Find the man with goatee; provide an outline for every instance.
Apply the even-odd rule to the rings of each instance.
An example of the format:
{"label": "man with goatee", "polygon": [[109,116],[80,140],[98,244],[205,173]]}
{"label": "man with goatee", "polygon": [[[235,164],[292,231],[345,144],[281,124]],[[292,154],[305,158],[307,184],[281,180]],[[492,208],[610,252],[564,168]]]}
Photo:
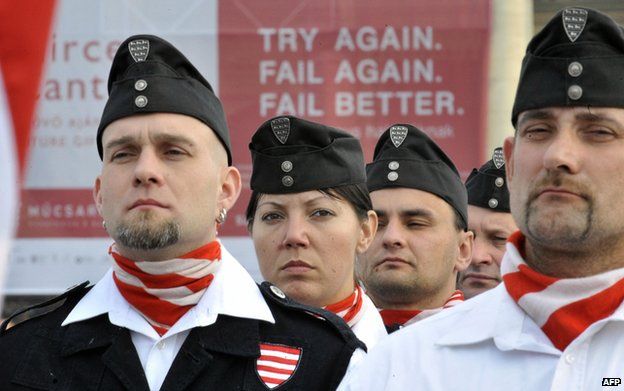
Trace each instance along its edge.
{"label": "man with goatee", "polygon": [[523,63],[511,119],[516,134],[505,141],[504,150],[511,211],[520,230],[510,236],[501,267],[503,283],[461,305],[399,332],[379,344],[346,382],[346,390],[504,390],[508,391],[547,390],[602,390],[619,385],[624,361],[624,205],[621,201],[624,190],[624,52],[624,29],[608,16],[595,10],[573,7],[559,11],[530,42]]}
{"label": "man with goatee", "polygon": [[347,369],[352,355],[362,345],[339,317],[290,301],[279,288],[267,283],[259,287],[217,238],[217,228],[225,222],[227,213],[240,194],[240,173],[232,164],[230,137],[221,104],[210,86],[193,65],[172,44],[152,35],[131,36],[121,45],[113,61],[108,84],[109,96],[97,133],[98,153],[104,164],[94,186],[95,204],[114,243],[109,248],[112,267],[93,288],[83,284],[48,303],[58,306],[45,315],[6,329],[6,323],[0,330],[0,390],[50,389],[77,390],[264,390],[281,386],[299,389],[334,390]]}

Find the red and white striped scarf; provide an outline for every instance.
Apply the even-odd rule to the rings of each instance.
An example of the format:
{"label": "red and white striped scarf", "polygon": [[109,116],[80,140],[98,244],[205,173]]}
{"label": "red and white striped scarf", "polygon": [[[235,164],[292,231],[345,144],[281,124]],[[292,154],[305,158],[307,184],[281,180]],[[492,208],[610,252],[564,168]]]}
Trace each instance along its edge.
{"label": "red and white striped scarf", "polygon": [[363,314],[361,310],[363,305],[363,291],[359,285],[355,289],[353,294],[341,301],[324,307],[324,309],[334,313],[343,318],[349,327],[353,327],[361,318]]}
{"label": "red and white striped scarf", "polygon": [[444,309],[452,307],[464,301],[464,296],[462,291],[456,290],[445,303],[442,307],[432,309],[418,310],[381,309],[380,312],[384,325],[388,327],[397,325],[404,326],[411,324],[440,312]]}
{"label": "red and white striped scarf", "polygon": [[154,262],[130,260],[117,253],[114,245],[110,247],[109,252],[114,259],[113,268],[113,279],[122,296],[144,317],[161,336],[167,332],[189,309],[196,305],[205,291],[211,283],[215,274],[220,266],[221,250],[219,242],[214,241],[208,244],[175,259]]}
{"label": "red and white striped scarf", "polygon": [[530,268],[524,261],[525,237],[518,231],[509,237],[507,251],[500,266],[504,284],[509,294],[518,304],[541,328],[555,346],[562,351],[589,326],[597,321],[608,317],[620,306],[624,298],[624,268],[618,269],[588,277],[563,279],[543,275]]}

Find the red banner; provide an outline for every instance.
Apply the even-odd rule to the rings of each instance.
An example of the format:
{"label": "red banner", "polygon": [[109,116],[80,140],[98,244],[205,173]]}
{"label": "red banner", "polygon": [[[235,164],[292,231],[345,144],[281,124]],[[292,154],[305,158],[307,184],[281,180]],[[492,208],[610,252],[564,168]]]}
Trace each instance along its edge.
{"label": "red banner", "polygon": [[[240,0],[219,3],[219,76],[220,95],[227,113],[233,141],[234,164],[243,172],[244,185],[248,185],[252,161],[247,146],[252,134],[261,123],[274,116],[290,114],[345,129],[361,139],[367,161],[371,160],[374,146],[380,134],[393,123],[411,123],[431,135],[451,157],[464,175],[480,165],[484,138],[490,27],[490,0],[428,0],[342,1],[324,0],[295,2],[288,0],[266,2]],[[242,198],[231,213],[241,219],[250,193],[247,187]],[[225,234],[245,234],[242,226],[228,225]]]}

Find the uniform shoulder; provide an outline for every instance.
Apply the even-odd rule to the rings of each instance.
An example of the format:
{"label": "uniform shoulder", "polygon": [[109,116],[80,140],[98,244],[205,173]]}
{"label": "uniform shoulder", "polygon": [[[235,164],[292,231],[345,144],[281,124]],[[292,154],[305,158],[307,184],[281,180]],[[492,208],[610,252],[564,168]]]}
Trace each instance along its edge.
{"label": "uniform shoulder", "polygon": [[269,282],[264,282],[258,286],[271,310],[276,309],[287,314],[294,314],[307,320],[311,325],[315,324],[321,327],[329,327],[349,345],[351,345],[354,349],[359,348],[366,350],[365,346],[354,334],[348,325],[340,317],[333,313],[320,308],[305,305],[291,299],[279,288]]}
{"label": "uniform shoulder", "polygon": [[[391,335],[398,336],[404,335],[410,338],[422,339],[426,341],[432,341],[446,334],[465,331],[469,325],[480,324],[485,318],[493,320],[496,316],[497,310],[501,300],[499,289],[500,287],[493,289],[438,313],[409,326],[400,329]],[[463,325],[459,329],[458,325]]]}
{"label": "uniform shoulder", "polygon": [[84,282],[69,289],[62,294],[51,299],[19,310],[4,320],[0,326],[0,337],[6,336],[25,328],[36,327],[41,326],[41,322],[49,321],[54,322],[60,318],[59,325],[79,300],[86,294],[89,289],[89,281]]}

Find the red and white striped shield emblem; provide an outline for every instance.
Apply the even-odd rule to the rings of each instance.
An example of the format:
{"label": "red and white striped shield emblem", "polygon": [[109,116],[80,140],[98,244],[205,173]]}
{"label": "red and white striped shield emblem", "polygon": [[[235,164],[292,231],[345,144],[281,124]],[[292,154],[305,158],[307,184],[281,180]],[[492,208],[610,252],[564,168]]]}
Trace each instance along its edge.
{"label": "red and white striped shield emblem", "polygon": [[261,353],[256,363],[257,370],[259,377],[262,381],[269,389],[273,389],[288,381],[297,369],[301,355],[302,349],[300,348],[277,344],[261,343],[260,346]]}

